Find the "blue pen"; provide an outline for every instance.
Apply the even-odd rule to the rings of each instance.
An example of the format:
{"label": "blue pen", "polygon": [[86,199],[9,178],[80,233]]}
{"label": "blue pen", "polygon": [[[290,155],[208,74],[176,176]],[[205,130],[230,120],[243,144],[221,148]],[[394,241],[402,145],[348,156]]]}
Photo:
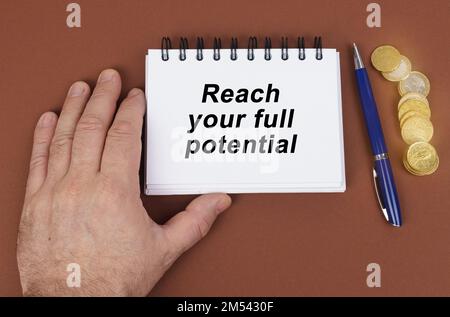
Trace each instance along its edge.
{"label": "blue pen", "polygon": [[361,103],[368,132],[374,160],[374,166],[373,173],[375,188],[379,203],[383,214],[387,221],[396,227],[400,227],[402,223],[399,201],[387,150],[377,109],[374,97],[372,91],[368,75],[363,63],[356,44],[353,44],[355,67],[356,76]]}

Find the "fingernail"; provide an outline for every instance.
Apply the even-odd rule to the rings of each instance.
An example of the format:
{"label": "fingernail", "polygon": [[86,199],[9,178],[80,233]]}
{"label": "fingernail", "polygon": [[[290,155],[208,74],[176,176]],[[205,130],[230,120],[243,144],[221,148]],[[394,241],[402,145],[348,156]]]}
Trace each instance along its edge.
{"label": "fingernail", "polygon": [[102,71],[99,77],[98,82],[105,82],[109,81],[113,79],[116,73],[114,70],[108,69],[103,71]]}
{"label": "fingernail", "polygon": [[43,128],[51,126],[51,123],[52,125],[54,119],[54,115],[52,113],[48,112],[47,112],[42,115],[41,116],[38,122],[38,126]]}
{"label": "fingernail", "polygon": [[222,212],[228,208],[231,204],[231,199],[228,195],[224,195],[223,197],[218,200],[216,204],[216,208],[218,212]]}
{"label": "fingernail", "polygon": [[84,92],[84,86],[82,83],[76,82],[71,87],[68,94],[70,97],[74,97],[82,95]]}
{"label": "fingernail", "polygon": [[141,90],[136,88],[134,88],[129,92],[128,97],[132,97],[137,95],[141,93]]}

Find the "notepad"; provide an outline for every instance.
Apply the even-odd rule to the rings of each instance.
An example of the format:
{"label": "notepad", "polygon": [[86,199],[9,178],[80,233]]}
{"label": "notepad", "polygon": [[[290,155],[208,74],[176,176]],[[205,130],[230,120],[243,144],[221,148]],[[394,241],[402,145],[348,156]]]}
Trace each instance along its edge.
{"label": "notepad", "polygon": [[321,49],[321,59],[317,59],[317,48],[303,49],[304,59],[299,59],[299,48],[270,49],[270,60],[266,49],[202,49],[199,61],[199,49],[149,49],[146,58],[146,94],[147,98],[146,131],[145,194],[153,195],[196,194],[214,192],[241,193],[318,192],[345,192],[345,172],[339,53],[334,49]]}

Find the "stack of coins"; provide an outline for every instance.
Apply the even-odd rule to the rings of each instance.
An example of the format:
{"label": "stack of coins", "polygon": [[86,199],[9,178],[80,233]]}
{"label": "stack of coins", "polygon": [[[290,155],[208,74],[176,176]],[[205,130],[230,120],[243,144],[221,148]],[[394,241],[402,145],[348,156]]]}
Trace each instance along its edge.
{"label": "stack of coins", "polygon": [[371,56],[371,60],[374,67],[381,72],[384,78],[392,82],[398,82],[398,90],[401,98],[398,104],[398,118],[400,125],[402,139],[408,146],[403,159],[404,166],[411,174],[420,176],[433,174],[437,169],[439,164],[439,157],[434,147],[429,142],[433,135],[434,129],[430,120],[431,116],[430,106],[427,97],[430,91],[430,83],[427,77],[423,73],[416,71],[412,71],[411,63],[408,58],[402,55],[395,47],[388,45],[384,45],[375,49]]}

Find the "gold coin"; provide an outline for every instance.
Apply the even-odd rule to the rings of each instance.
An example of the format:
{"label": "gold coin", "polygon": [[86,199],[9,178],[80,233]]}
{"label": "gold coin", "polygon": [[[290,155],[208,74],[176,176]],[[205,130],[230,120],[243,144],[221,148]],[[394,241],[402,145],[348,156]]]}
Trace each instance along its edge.
{"label": "gold coin", "polygon": [[390,81],[397,82],[406,79],[409,75],[411,71],[411,64],[410,60],[406,57],[401,55],[400,59],[400,63],[399,65],[394,71],[390,72],[382,72],[382,74],[384,78]]}
{"label": "gold coin", "polygon": [[403,160],[403,164],[406,170],[410,173],[417,176],[424,176],[425,174],[414,171],[409,164],[406,159],[406,152]]}
{"label": "gold coin", "polygon": [[423,176],[428,175],[435,171],[432,170],[431,173],[417,170],[414,170],[410,165],[407,160],[407,154],[408,150],[406,150],[404,155],[403,156],[403,163],[406,170],[410,173],[416,176]]}
{"label": "gold coin", "polygon": [[433,131],[434,131],[432,123],[428,119],[421,116],[412,116],[406,120],[403,125],[401,129],[401,135],[406,144],[412,144],[418,142],[426,142],[430,141],[433,135]]}
{"label": "gold coin", "polygon": [[426,97],[418,93],[411,92],[406,94],[400,99],[398,104],[398,108],[400,108],[400,105],[406,101],[412,99],[414,99],[422,101],[428,105],[429,107],[429,103]]}
{"label": "gold coin", "polygon": [[422,175],[428,175],[434,173],[437,169],[439,165],[439,158],[437,153],[435,149],[431,144],[424,142],[417,142],[410,145],[406,153],[406,160],[410,168],[416,173]]}
{"label": "gold coin", "polygon": [[400,128],[402,128],[406,120],[413,116],[420,116],[424,118],[427,118],[420,113],[416,111],[412,110],[410,110],[403,114],[403,115],[400,119]]}
{"label": "gold coin", "polygon": [[421,114],[423,116],[427,118],[431,118],[431,111],[428,105],[422,101],[414,99],[409,99],[400,105],[400,107],[398,110],[398,115],[399,121],[405,113],[412,110],[417,112]]}
{"label": "gold coin", "polygon": [[401,56],[398,50],[392,46],[388,45],[384,45],[379,47],[374,50],[371,56],[371,60],[374,67],[378,70],[382,72],[391,72],[395,70],[399,67],[401,60]]}
{"label": "gold coin", "polygon": [[406,79],[399,82],[398,88],[400,95],[404,95],[410,92],[418,93],[426,97],[430,91],[430,82],[428,78],[423,74],[416,71],[412,71]]}
{"label": "gold coin", "polygon": [[433,168],[428,171],[420,171],[413,169],[406,159],[406,152],[405,154],[405,158],[403,161],[404,166],[407,171],[412,174],[416,176],[423,176],[431,174],[436,170],[439,164],[439,159],[437,159],[437,164],[434,164],[434,168]]}

